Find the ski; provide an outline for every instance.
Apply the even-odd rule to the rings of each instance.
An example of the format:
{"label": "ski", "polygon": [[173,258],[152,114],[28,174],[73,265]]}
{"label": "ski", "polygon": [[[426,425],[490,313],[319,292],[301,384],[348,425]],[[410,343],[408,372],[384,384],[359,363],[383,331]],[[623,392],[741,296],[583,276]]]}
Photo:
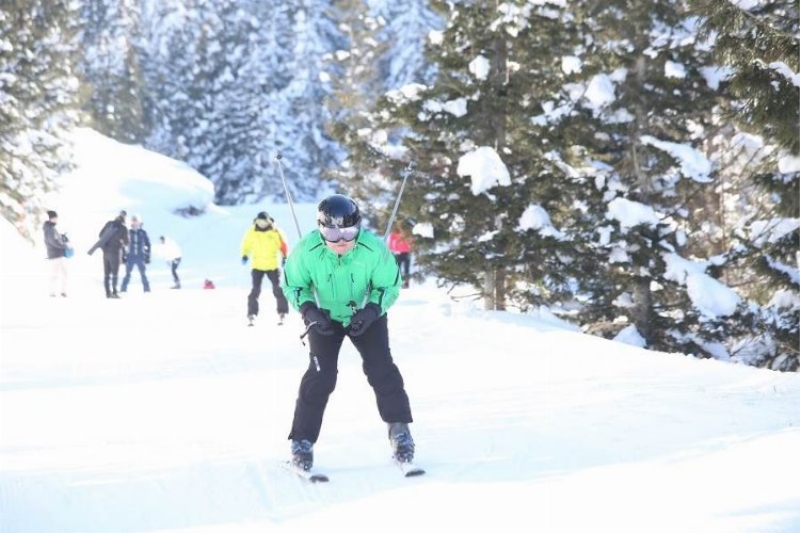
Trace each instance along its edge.
{"label": "ski", "polygon": [[424,475],[426,471],[412,462],[403,462],[393,458],[393,460],[405,477],[414,477]]}
{"label": "ski", "polygon": [[283,463],[284,468],[302,478],[312,483],[328,482],[329,480],[328,476],[317,472],[304,470],[296,466],[291,461],[287,461]]}

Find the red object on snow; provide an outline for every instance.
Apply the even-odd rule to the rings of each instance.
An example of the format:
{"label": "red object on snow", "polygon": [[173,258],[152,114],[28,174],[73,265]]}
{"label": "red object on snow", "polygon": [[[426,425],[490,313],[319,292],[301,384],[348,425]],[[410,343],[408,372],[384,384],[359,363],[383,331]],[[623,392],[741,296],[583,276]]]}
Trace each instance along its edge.
{"label": "red object on snow", "polygon": [[215,285],[214,284],[211,280],[207,279],[204,282],[203,289],[215,289]]}

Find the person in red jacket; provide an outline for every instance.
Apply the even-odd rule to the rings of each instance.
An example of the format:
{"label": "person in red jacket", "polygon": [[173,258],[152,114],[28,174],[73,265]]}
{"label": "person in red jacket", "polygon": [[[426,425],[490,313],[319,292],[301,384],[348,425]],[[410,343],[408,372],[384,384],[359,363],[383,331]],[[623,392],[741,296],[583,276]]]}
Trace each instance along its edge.
{"label": "person in red jacket", "polygon": [[408,288],[409,284],[410,267],[411,259],[410,255],[413,249],[413,239],[410,234],[403,226],[401,222],[397,222],[389,236],[388,246],[394,257],[401,271],[403,280],[402,288]]}

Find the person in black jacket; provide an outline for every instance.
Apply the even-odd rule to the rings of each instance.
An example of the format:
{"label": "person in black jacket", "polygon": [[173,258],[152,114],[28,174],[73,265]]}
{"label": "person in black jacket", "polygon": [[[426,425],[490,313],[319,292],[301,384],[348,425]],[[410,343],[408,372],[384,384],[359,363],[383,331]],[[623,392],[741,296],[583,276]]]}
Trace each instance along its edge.
{"label": "person in black jacket", "polygon": [[146,274],[146,264],[150,263],[151,244],[147,233],[141,226],[141,218],[137,215],[131,216],[131,228],[128,233],[128,246],[124,258],[126,268],[126,272],[122,282],[121,292],[126,292],[129,284],[133,267],[136,266],[140,274],[145,293],[150,292],[150,286]]}
{"label": "person in black jacket", "polygon": [[128,245],[128,232],[125,221],[127,215],[125,211],[121,211],[119,215],[114,219],[105,224],[99,235],[103,254],[104,278],[104,285],[107,298],[119,298],[118,289],[118,277],[123,249]]}
{"label": "person in black jacket", "polygon": [[[57,231],[56,227],[58,216],[55,211],[47,211],[48,219],[43,225],[44,241],[50,269],[50,296],[55,297],[59,292],[62,297],[67,297],[67,277],[66,254],[68,247],[66,235],[62,235]],[[60,285],[60,291],[56,290]]]}

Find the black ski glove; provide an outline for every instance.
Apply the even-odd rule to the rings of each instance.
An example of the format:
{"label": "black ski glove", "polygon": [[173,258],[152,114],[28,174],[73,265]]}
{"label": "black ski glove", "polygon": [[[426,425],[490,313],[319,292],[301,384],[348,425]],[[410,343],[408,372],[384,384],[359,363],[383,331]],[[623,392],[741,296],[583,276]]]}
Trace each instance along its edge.
{"label": "black ski glove", "polygon": [[358,337],[365,333],[372,323],[380,317],[382,311],[380,306],[374,303],[368,303],[364,308],[359,310],[352,316],[348,330],[349,334],[354,337]]}
{"label": "black ski glove", "polygon": [[329,311],[320,309],[317,305],[311,302],[307,302],[300,306],[300,311],[306,326],[310,328],[312,325],[316,326],[318,333],[325,336],[333,334],[333,329]]}

